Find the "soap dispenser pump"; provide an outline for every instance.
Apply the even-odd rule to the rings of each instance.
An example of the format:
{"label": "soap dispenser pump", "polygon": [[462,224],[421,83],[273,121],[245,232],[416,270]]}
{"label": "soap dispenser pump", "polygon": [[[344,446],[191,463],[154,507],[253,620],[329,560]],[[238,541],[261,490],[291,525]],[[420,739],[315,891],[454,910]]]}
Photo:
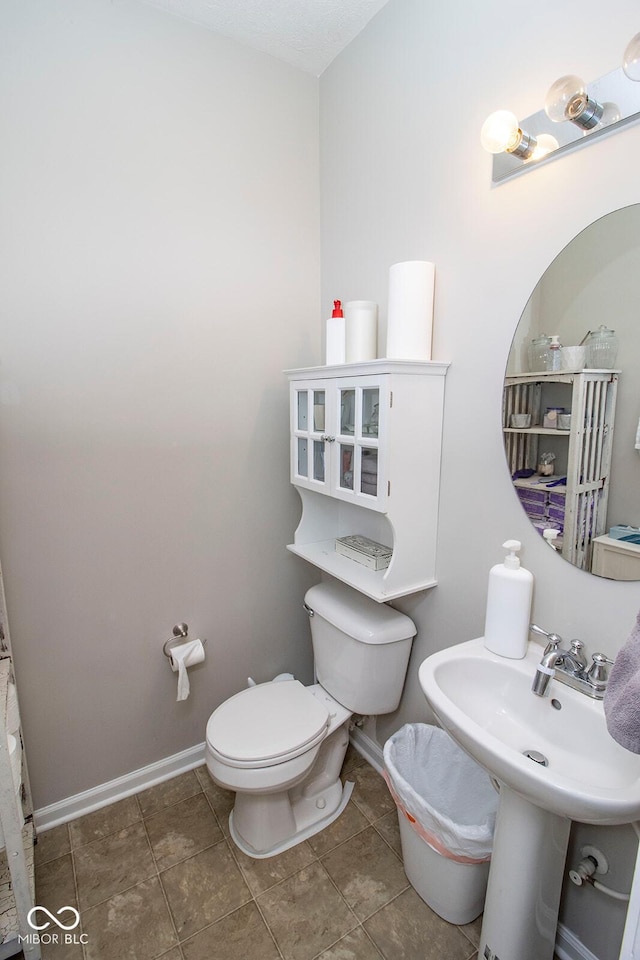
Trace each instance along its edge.
{"label": "soap dispenser pump", "polygon": [[485,647],[492,652],[501,656],[513,659],[522,659],[526,655],[528,642],[533,586],[533,574],[521,566],[518,554],[521,548],[521,542],[514,540],[507,540],[502,547],[509,551],[503,562],[490,568],[484,636]]}

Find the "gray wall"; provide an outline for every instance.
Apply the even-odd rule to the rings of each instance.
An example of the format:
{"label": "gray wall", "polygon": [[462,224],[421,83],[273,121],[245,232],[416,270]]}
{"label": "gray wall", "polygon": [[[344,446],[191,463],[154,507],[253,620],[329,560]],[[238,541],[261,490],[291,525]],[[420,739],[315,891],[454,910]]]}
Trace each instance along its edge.
{"label": "gray wall", "polygon": [[[431,652],[482,634],[488,569],[502,557],[501,543],[512,536],[523,541],[523,562],[536,576],[533,612],[535,621],[568,637],[581,637],[589,649],[615,653],[630,633],[640,602],[639,584],[605,582],[571,567],[549,551],[520,510],[505,465],[500,424],[501,396],[505,364],[518,319],[541,274],[573,236],[602,214],[640,199],[637,172],[640,132],[638,125],[496,188],[490,182],[491,158],[480,147],[479,132],[486,115],[505,106],[524,117],[540,110],[548,87],[558,76],[575,71],[591,81],[619,65],[627,41],[637,32],[637,4],[629,0],[613,0],[602,29],[591,29],[602,18],[597,0],[543,0],[531,7],[500,0],[428,4],[421,0],[391,0],[368,27],[321,77],[322,306],[325,313],[334,297],[374,299],[380,304],[384,326],[389,265],[400,260],[422,258],[436,261],[434,359],[453,362],[447,378],[438,554],[438,587],[396,604],[414,617],[419,629],[400,711],[376,724],[379,743],[404,722],[431,718],[417,681],[417,665]],[[562,916],[601,960],[614,960],[624,908],[599,895],[586,897],[574,887],[565,900]],[[636,842],[628,829],[584,830],[616,863],[610,886],[627,889]]]}
{"label": "gray wall", "polygon": [[[284,550],[299,517],[299,500],[288,482],[287,385],[282,369],[319,361],[318,79],[133,0],[8,0],[0,6],[0,85],[3,143],[0,159],[0,544],[36,807],[60,800],[204,741],[205,722],[216,705],[244,685],[249,674],[262,681],[287,668],[311,682],[311,649],[301,598],[314,572]],[[176,704],[176,681],[161,651],[174,623],[184,620],[209,642],[207,663],[191,671],[191,698]]]}

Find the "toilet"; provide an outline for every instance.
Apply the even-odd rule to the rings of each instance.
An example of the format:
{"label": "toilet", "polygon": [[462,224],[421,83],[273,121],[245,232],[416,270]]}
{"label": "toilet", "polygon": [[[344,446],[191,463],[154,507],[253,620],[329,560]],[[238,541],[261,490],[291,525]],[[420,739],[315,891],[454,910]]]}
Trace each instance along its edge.
{"label": "toilet", "polygon": [[237,793],[229,821],[230,833],[237,846],[249,856],[258,859],[277,855],[323,829],[339,816],[348,801],[353,785],[342,785],[340,774],[349,739],[349,725],[352,714],[375,715],[393,712],[399,705],[415,629],[412,619],[390,607],[371,600],[339,582],[325,582],[308,589],[304,604],[309,616],[317,682],[309,687],[294,679],[249,686],[220,705],[209,718],[206,731],[206,765],[216,783]]}

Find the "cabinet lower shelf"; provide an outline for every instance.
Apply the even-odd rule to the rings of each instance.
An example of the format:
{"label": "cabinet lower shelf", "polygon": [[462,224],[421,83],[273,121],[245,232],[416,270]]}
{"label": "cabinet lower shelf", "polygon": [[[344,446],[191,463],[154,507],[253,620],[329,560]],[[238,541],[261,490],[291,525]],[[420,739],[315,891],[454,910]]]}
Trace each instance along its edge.
{"label": "cabinet lower shelf", "polygon": [[376,601],[384,602],[437,586],[437,579],[432,579],[406,586],[401,589],[389,589],[385,581],[387,570],[374,571],[336,552],[334,539],[301,545],[293,544],[286,545],[288,550]]}

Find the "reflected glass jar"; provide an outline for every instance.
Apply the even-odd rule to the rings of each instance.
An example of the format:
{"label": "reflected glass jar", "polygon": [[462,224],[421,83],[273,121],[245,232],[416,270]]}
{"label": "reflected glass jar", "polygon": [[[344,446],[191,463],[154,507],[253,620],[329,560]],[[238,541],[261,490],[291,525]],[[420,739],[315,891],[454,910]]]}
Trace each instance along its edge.
{"label": "reflected glass jar", "polygon": [[618,349],[618,339],[613,330],[608,329],[605,325],[601,325],[598,330],[591,333],[586,344],[586,359],[587,367],[591,369],[610,369],[615,366]]}
{"label": "reflected glass jar", "polygon": [[529,370],[533,372],[548,370],[549,356],[549,347],[551,342],[551,338],[545,334],[542,334],[538,337],[533,339],[529,346]]}

